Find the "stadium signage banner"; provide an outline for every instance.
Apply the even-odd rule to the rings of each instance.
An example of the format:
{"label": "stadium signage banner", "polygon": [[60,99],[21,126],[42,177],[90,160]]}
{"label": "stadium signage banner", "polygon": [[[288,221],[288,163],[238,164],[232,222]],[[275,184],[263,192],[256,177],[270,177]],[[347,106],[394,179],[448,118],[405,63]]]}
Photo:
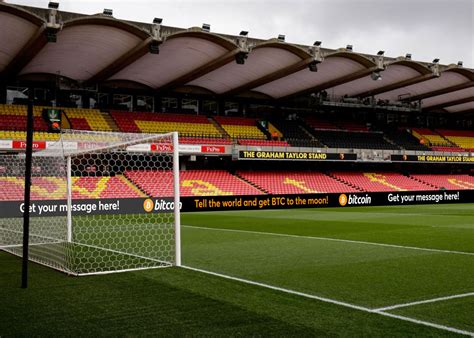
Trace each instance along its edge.
{"label": "stadium signage banner", "polygon": [[[27,146],[26,141],[12,141],[12,149],[26,149]],[[46,149],[46,142],[44,141],[35,141],[32,143],[33,149]]]}
{"label": "stadium signage banner", "polygon": [[427,155],[391,155],[391,162],[417,162],[438,163],[474,163],[474,156],[449,156]]}
{"label": "stadium signage banner", "polygon": [[[181,144],[179,146],[179,152],[186,154],[230,154],[230,147],[223,145],[203,145]],[[150,144],[137,144],[126,147],[128,151],[139,152],[173,153],[173,148],[172,144],[166,144],[152,143]],[[106,147],[109,143],[93,142],[62,142],[61,145],[62,149],[74,150],[81,149],[81,150],[94,149],[100,147]],[[0,149],[9,150],[26,150],[26,141],[20,140],[0,140]],[[46,149],[54,147],[58,147],[58,143],[53,141],[35,141],[33,144],[33,149],[38,150]]]}
{"label": "stadium signage banner", "polygon": [[357,160],[357,154],[347,153],[328,153],[306,152],[297,152],[275,151],[239,151],[239,159],[248,160],[248,159],[257,160],[299,160],[320,161],[324,161],[328,160],[333,161],[353,161]]}
{"label": "stadium signage banner", "polygon": [[[306,208],[373,206],[431,204],[458,203],[474,203],[474,190],[440,190],[436,191],[388,192],[363,193],[296,194],[286,195],[254,195],[182,197],[180,203],[180,209],[187,212],[206,211],[247,210]],[[75,200],[72,205],[72,215],[140,214],[167,213],[174,211],[174,198],[164,197],[162,198],[135,198]],[[34,217],[65,216],[67,212],[67,205],[65,200],[40,200],[30,203],[30,214]],[[0,218],[15,218],[22,217],[25,207],[23,201],[2,201],[0,205]]]}
{"label": "stadium signage banner", "polygon": [[211,146],[202,145],[200,150],[201,150],[202,153],[225,153],[225,146],[219,146],[209,145]]}
{"label": "stadium signage banner", "polygon": [[[174,212],[174,202],[173,198],[124,198],[120,199],[93,199],[75,200],[72,204],[72,215],[96,215],[119,214],[144,214],[151,213]],[[36,217],[67,216],[67,200],[37,200],[30,203],[30,216]],[[5,201],[0,203],[0,218],[13,218],[22,217],[25,209],[25,204],[21,201]]]}
{"label": "stadium signage banner", "polygon": [[226,196],[182,197],[181,201],[183,204],[182,211],[214,211],[237,210],[280,209],[303,208],[340,207],[369,206],[404,205],[425,204],[458,203],[474,203],[474,190],[460,190],[450,191],[447,190],[443,191],[384,192],[366,193],[345,193],[315,194],[270,195]]}

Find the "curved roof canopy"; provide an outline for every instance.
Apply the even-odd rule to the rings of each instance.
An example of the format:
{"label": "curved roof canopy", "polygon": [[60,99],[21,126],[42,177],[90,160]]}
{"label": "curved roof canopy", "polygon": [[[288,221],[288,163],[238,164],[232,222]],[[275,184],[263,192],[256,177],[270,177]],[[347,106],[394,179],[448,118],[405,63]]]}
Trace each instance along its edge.
{"label": "curved roof canopy", "polygon": [[431,111],[461,112],[474,110],[474,70],[455,65],[424,64],[404,58],[385,58],[381,55],[363,55],[345,49],[337,50],[322,49],[318,46],[302,46],[286,43],[281,39],[273,39],[266,41],[251,39],[244,36],[226,36],[209,32],[200,28],[180,29],[162,26],[158,24],[132,23],[101,14],[93,16],[58,12],[58,26],[49,18],[50,10],[16,6],[0,2],[0,76],[13,83],[19,78],[35,75],[58,75],[80,83],[97,84],[112,82],[117,84],[132,82],[159,92],[180,90],[212,93],[216,95],[266,97],[274,99],[285,99],[324,91],[333,96],[363,97],[373,96],[377,99],[395,101],[421,101],[423,109]]}

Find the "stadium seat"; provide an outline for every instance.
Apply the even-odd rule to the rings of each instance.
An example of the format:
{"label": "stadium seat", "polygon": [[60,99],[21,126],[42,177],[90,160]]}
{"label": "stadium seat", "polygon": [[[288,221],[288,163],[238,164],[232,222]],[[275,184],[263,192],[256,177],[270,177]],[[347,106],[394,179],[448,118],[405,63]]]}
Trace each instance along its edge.
{"label": "stadium seat", "polygon": [[401,191],[412,191],[433,190],[437,189],[421,181],[415,181],[408,177],[398,173],[388,172],[365,172],[367,173],[359,172],[333,172],[332,175],[346,183],[357,187],[366,192]]}
{"label": "stadium seat", "polygon": [[355,192],[360,191],[352,186],[344,183],[323,173],[300,171],[238,171],[238,175],[271,194],[296,194],[321,193]]}
{"label": "stadium seat", "polygon": [[236,117],[227,117],[217,116],[213,118],[225,131],[231,138],[236,139],[257,139],[264,140],[268,137],[257,127],[257,119],[252,118]]}
{"label": "stadium seat", "polygon": [[[259,195],[263,192],[236,176],[222,170],[188,170],[180,172],[180,192],[182,196],[207,196],[252,195]],[[166,180],[171,180],[171,171],[127,171],[126,176],[148,195],[156,197],[168,197],[173,195],[172,185],[162,185],[156,184],[156,182]]]}
{"label": "stadium seat", "polygon": [[422,182],[431,186],[435,189],[465,190],[474,190],[474,177],[467,175],[457,175],[435,174],[415,174],[409,176],[416,181]]}
{"label": "stadium seat", "polygon": [[[132,198],[143,197],[146,195],[142,192],[122,175],[117,176],[87,177],[72,177],[72,199],[78,199],[117,198]],[[49,200],[66,199],[66,179],[58,177],[32,177],[31,200]],[[23,200],[24,196],[24,178],[20,177],[0,177],[0,200],[6,201],[11,200]]]}
{"label": "stadium seat", "polygon": [[110,114],[121,131],[126,132],[161,133],[165,133],[173,131],[178,131],[180,135],[186,137],[223,138],[222,134],[209,120],[206,116],[200,115],[161,113],[139,112],[130,113],[130,112],[114,111]]}

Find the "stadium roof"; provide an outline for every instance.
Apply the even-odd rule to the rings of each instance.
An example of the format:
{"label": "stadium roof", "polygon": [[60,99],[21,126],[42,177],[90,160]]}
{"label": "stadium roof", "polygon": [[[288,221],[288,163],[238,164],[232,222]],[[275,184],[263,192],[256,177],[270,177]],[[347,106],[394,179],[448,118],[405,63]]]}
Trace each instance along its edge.
{"label": "stadium roof", "polygon": [[216,95],[284,99],[325,91],[331,95],[363,98],[374,95],[376,99],[395,101],[413,101],[422,100],[422,107],[424,111],[474,112],[474,70],[465,68],[460,65],[441,65],[434,61],[430,64],[413,61],[409,56],[395,58],[385,57],[381,51],[378,55],[366,55],[353,52],[350,46],[336,50],[321,48],[317,43],[313,46],[305,46],[286,43],[283,36],[269,40],[248,39],[245,34],[233,36],[212,33],[205,28],[182,29],[162,26],[160,20],[153,24],[131,22],[115,19],[110,14],[84,15],[45,9],[17,6],[0,2],[0,75],[9,82],[45,75],[59,75],[84,85],[93,84],[107,84],[132,85],[159,92],[180,91],[212,94]]}

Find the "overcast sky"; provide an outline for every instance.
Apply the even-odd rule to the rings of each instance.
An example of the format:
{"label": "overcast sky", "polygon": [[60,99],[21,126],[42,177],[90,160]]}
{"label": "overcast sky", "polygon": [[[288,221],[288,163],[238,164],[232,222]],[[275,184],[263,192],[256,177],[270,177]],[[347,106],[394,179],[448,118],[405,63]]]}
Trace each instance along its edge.
{"label": "overcast sky", "polygon": [[[435,57],[441,59],[440,63],[445,64],[456,63],[460,60],[464,61],[464,66],[474,68],[474,0],[291,0],[132,0],[53,0],[60,1],[60,10],[89,14],[101,12],[105,8],[113,9],[115,18],[151,23],[154,17],[164,18],[163,25],[187,28],[205,23],[209,23],[213,32],[237,35],[242,30],[248,30],[251,37],[265,39],[284,34],[287,42],[311,45],[315,40],[321,40],[326,48],[336,49],[352,43],[354,51],[373,54],[380,50],[385,50],[387,56],[394,57],[411,53],[414,60],[431,62]],[[6,2],[46,8],[48,0],[8,0]]]}

